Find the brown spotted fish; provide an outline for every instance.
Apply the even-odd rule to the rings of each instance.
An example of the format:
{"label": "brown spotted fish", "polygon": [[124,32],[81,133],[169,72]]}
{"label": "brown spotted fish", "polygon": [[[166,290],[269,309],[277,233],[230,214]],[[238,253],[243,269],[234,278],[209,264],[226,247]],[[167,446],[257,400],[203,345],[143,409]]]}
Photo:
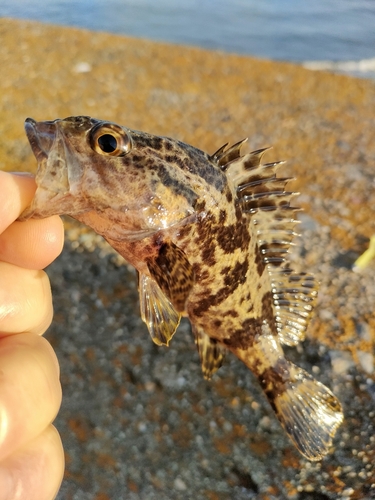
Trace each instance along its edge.
{"label": "brown spotted fish", "polygon": [[328,452],[334,435],[343,418],[341,405],[332,392],[305,371],[285,359],[282,345],[295,345],[304,338],[317,294],[317,285],[312,275],[293,273],[287,262],[287,254],[295,233],[295,208],[291,204],[292,192],[285,191],[289,179],[275,175],[280,163],[261,163],[265,148],[241,156],[242,141],[230,147],[224,146],[211,156],[191,146],[169,138],[156,136],[85,116],[39,122],[29,118],[25,122],[26,133],[39,164],[36,179],[38,187],[32,204],[23,214],[21,219],[41,218],[56,214],[67,214],[93,228],[138,271],[141,315],[157,345],[168,345],[178,326],[181,316],[189,317],[200,356],[204,376],[209,379],[222,363],[225,352],[230,350],[255,374],[281,424],[300,452],[310,460],[319,460]]}

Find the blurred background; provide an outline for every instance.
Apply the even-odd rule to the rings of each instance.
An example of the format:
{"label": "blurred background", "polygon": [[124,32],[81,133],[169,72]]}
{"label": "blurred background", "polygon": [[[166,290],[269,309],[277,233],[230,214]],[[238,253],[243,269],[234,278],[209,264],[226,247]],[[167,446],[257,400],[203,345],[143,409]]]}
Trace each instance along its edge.
{"label": "blurred background", "polygon": [[2,0],[0,4],[0,15],[10,17],[36,20],[158,40],[268,58],[302,63],[312,69],[326,69],[348,73],[363,77],[375,78],[375,2],[371,0],[317,0],[310,2],[299,0],[231,0],[192,0],[181,2],[174,0],[108,0],[104,2],[96,0],[61,0],[52,2],[44,0],[14,0],[10,2]]}

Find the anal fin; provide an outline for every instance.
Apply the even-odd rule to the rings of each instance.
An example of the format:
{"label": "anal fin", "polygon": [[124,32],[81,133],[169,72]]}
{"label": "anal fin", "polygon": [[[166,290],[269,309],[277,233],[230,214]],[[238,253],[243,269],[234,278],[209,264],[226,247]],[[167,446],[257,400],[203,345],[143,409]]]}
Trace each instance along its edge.
{"label": "anal fin", "polygon": [[176,330],[179,324],[181,316],[174,308],[170,301],[165,295],[155,281],[150,277],[140,273],[139,278],[140,309],[142,319],[146,324],[152,339],[157,345],[168,345]]}
{"label": "anal fin", "polygon": [[215,372],[219,369],[223,362],[225,355],[225,348],[220,345],[216,340],[211,338],[201,329],[193,326],[192,328],[201,362],[202,371],[205,379],[209,380]]}

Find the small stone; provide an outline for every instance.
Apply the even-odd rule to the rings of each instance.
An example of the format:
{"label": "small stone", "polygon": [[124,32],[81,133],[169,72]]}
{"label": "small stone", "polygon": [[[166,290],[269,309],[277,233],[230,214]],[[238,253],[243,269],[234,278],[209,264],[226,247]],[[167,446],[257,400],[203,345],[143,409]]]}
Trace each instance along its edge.
{"label": "small stone", "polygon": [[362,351],[358,351],[358,358],[361,366],[364,371],[369,374],[373,373],[374,369],[374,358],[372,354],[368,352]]}
{"label": "small stone", "polygon": [[342,375],[348,372],[350,368],[354,367],[354,361],[352,356],[350,352],[342,351],[330,351],[331,362],[333,370],[336,374]]}
{"label": "small stone", "polygon": [[188,488],[187,487],[184,481],[178,477],[174,480],[174,488],[179,491],[184,491]]}
{"label": "small stone", "polygon": [[362,339],[365,341],[371,341],[372,337],[371,333],[371,329],[369,325],[368,324],[364,322],[361,322],[357,324],[356,328],[361,339]]}
{"label": "small stone", "polygon": [[345,488],[347,489],[343,490],[342,495],[352,495],[354,492],[353,488]]}
{"label": "small stone", "polygon": [[151,381],[147,381],[145,384],[145,387],[146,391],[151,392],[155,391],[156,385],[155,383]]}
{"label": "small stone", "polygon": [[270,428],[271,422],[270,418],[267,416],[263,416],[265,417],[262,417],[259,423],[259,424],[263,429],[267,429]]}
{"label": "small stone", "polygon": [[79,62],[73,67],[73,71],[76,73],[87,73],[91,71],[92,70],[92,66],[87,62]]}
{"label": "small stone", "polygon": [[146,431],[147,430],[147,426],[144,422],[140,422],[138,425],[138,428],[139,432],[143,432],[142,433]]}
{"label": "small stone", "polygon": [[334,315],[332,311],[330,310],[325,309],[321,309],[319,312],[319,316],[322,321],[327,321],[332,319]]}

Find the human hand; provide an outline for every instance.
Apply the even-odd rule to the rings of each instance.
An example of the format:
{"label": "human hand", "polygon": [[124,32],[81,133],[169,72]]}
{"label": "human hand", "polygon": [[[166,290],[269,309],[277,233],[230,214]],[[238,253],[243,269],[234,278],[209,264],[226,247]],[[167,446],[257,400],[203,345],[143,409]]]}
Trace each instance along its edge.
{"label": "human hand", "polygon": [[61,403],[61,391],[57,358],[50,344],[41,336],[51,323],[53,311],[48,276],[42,270],[61,253],[63,238],[62,220],[57,216],[46,219],[23,222],[15,221],[21,212],[30,204],[36,188],[33,177],[13,175],[0,171],[0,500],[52,500],[56,495],[63,475],[64,459],[60,437],[51,423],[55,417]]}

